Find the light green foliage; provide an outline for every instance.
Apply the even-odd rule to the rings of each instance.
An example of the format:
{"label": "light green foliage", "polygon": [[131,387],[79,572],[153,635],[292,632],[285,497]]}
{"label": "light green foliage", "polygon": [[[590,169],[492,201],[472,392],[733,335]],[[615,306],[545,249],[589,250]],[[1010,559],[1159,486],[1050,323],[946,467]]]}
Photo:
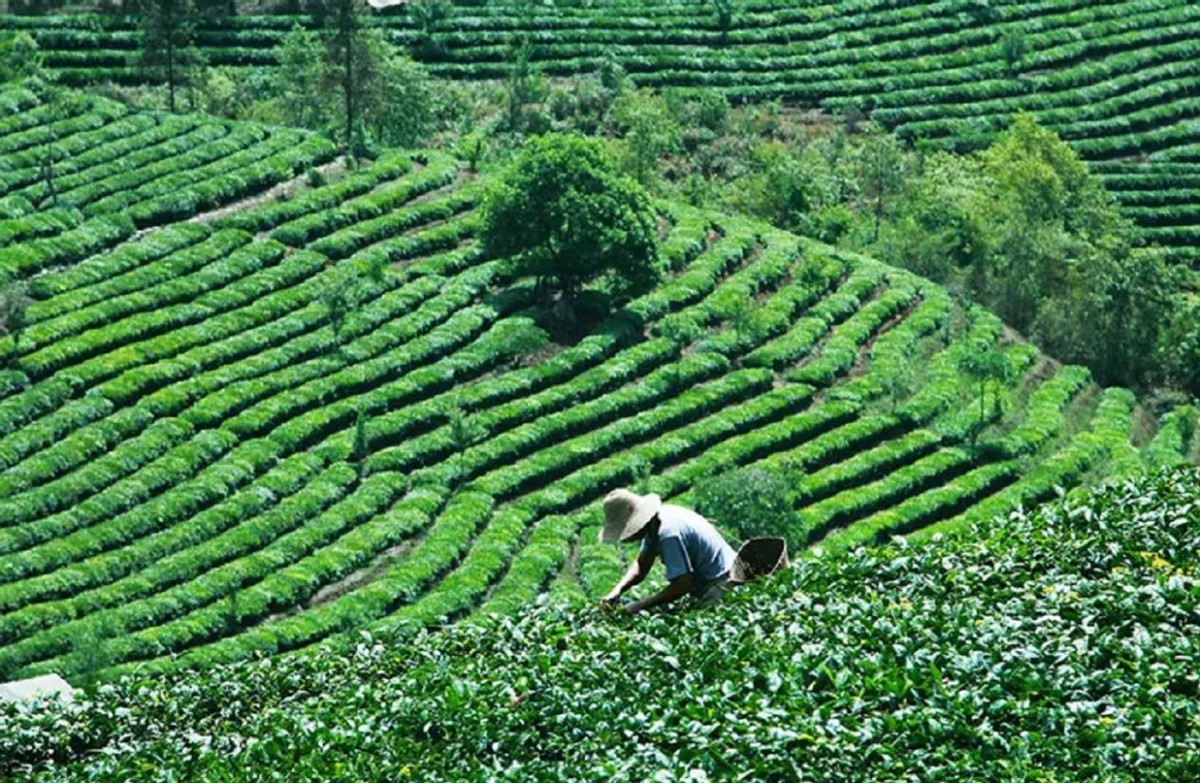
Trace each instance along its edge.
{"label": "light green foliage", "polygon": [[[978,394],[979,416],[977,425],[973,430],[973,443],[988,420],[987,399],[989,387],[1005,383],[1011,379],[1012,369],[1005,353],[990,345],[979,350],[964,353],[959,359],[958,369],[978,384]],[[999,404],[1000,398],[998,393],[992,396],[993,405]]]}
{"label": "light green foliage", "polygon": [[0,37],[0,83],[35,78],[44,78],[43,63],[43,56],[35,40],[28,32],[20,31]]}
{"label": "light green foliage", "polygon": [[330,279],[320,294],[320,301],[324,305],[327,322],[333,332],[334,344],[340,348],[347,317],[357,304],[357,290],[356,281],[348,275],[344,275]]}
{"label": "light green foliage", "polygon": [[1101,383],[1143,386],[1179,371],[1181,357],[1171,359],[1159,353],[1160,335],[1181,303],[1176,295],[1180,282],[1158,251],[1134,249],[1134,225],[1120,216],[1115,203],[1075,151],[1051,131],[1039,126],[1031,115],[1021,115],[993,145],[973,158],[940,153],[930,156],[875,247],[885,259],[941,281],[957,283],[967,289],[1019,331],[1030,335],[1059,360],[1087,364]]}
{"label": "light green foliage", "polygon": [[318,33],[296,25],[282,40],[275,50],[275,55],[279,65],[273,75],[276,83],[274,89],[284,120],[290,124],[312,129],[323,128],[329,110],[327,97],[322,90],[323,51]]}
{"label": "light green foliage", "polygon": [[537,112],[537,106],[546,95],[545,81],[540,69],[533,61],[533,44],[528,39],[514,43],[508,50],[507,57],[509,68],[504,87],[504,100],[507,129],[517,133],[538,132],[544,130],[542,118]]}
{"label": "light green foliage", "polygon": [[[267,118],[275,114],[280,122],[317,130],[328,130],[346,140],[353,123],[359,144],[410,147],[424,145],[436,122],[439,100],[426,70],[388,41],[381,30],[365,27],[352,13],[343,23],[348,32],[333,28],[318,32],[297,26],[284,37],[275,52],[279,65],[272,73],[271,99],[246,111],[266,112]],[[212,84],[214,102],[219,98],[221,84]],[[342,17],[332,15],[330,23]]]}
{"label": "light green foliage", "polygon": [[899,194],[905,181],[905,158],[897,138],[873,123],[864,128],[865,137],[858,152],[859,180],[862,184],[862,196],[873,218],[873,242],[878,240],[882,220],[893,199]]}
{"label": "light green foliage", "polygon": [[681,129],[669,110],[665,100],[650,90],[626,91],[618,97],[613,107],[613,113],[622,134],[623,169],[644,186],[653,186],[659,179],[659,160],[679,149]]}
{"label": "light green foliage", "polygon": [[884,227],[881,237],[881,255],[889,261],[935,280],[946,281],[965,270],[968,275],[978,275],[987,249],[984,225],[975,203],[981,175],[979,162],[973,158],[938,152],[924,160],[922,173],[908,190],[903,204],[893,221]]}
{"label": "light green foliage", "polygon": [[599,142],[572,135],[548,135],[530,139],[509,169],[492,183],[482,206],[482,236],[490,254],[517,257],[522,274],[549,279],[568,304],[577,297],[586,283],[604,276],[619,297],[649,291],[658,277],[655,215],[648,198],[636,184],[615,172]]}
{"label": "light green foliage", "polygon": [[1006,135],[982,155],[984,184],[976,204],[990,238],[985,287],[988,302],[1016,328],[1033,332],[1052,354],[1064,360],[1088,363],[1101,383],[1141,383],[1157,372],[1154,354],[1165,313],[1170,312],[1175,284],[1159,253],[1132,251],[1133,225],[1118,215],[1115,204],[1071,147],[1027,115],[1020,117]]}

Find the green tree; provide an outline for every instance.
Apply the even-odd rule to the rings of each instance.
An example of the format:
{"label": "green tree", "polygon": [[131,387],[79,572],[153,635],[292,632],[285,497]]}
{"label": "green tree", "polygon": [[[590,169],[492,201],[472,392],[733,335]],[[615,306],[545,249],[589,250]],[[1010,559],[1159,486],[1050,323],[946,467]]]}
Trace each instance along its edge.
{"label": "green tree", "polygon": [[449,19],[453,10],[453,5],[447,0],[412,0],[406,4],[409,17],[420,31],[420,36],[416,45],[422,51],[429,53],[436,53],[443,49],[435,39],[434,35],[439,24]]}
{"label": "green tree", "polygon": [[1025,31],[1011,30],[1002,37],[1000,43],[1000,48],[1009,74],[1013,76],[1017,74],[1021,60],[1026,56],[1028,49]]}
{"label": "green tree", "polygon": [[[985,348],[968,352],[961,356],[958,363],[958,370],[978,384],[979,419],[976,426],[972,431],[972,445],[976,444],[979,435],[988,422],[987,394],[989,387],[1005,384],[1012,378],[1012,367],[1006,356],[992,344]],[[999,389],[993,395],[993,410],[999,403]]]}
{"label": "green tree", "polygon": [[28,285],[23,281],[13,281],[6,284],[0,291],[0,328],[12,339],[12,351],[9,355],[10,361],[15,361],[19,347],[20,340],[27,322],[27,310],[32,301],[29,296]]}
{"label": "green tree", "polygon": [[805,215],[813,208],[816,200],[812,178],[808,176],[799,160],[786,145],[779,142],[764,142],[755,147],[750,161],[756,170],[733,195],[733,201],[740,208],[781,228],[794,230],[799,228]]}
{"label": "green tree", "polygon": [[321,294],[319,298],[326,311],[326,319],[333,332],[335,346],[339,349],[342,345],[343,331],[347,319],[356,304],[356,297],[355,280],[348,275],[338,280],[329,284]]}
{"label": "green tree", "polygon": [[361,0],[325,0],[321,15],[324,50],[324,65],[323,80],[326,86],[336,91],[340,99],[344,141],[348,148],[353,143],[364,96],[378,78],[378,62],[376,53],[372,51],[363,18],[364,6]]}
{"label": "green tree", "polygon": [[735,21],[736,7],[735,0],[708,0],[714,9],[714,21],[717,29],[721,31],[723,39],[732,29]]}
{"label": "green tree", "polygon": [[1171,373],[1171,348],[1164,357],[1156,353],[1161,334],[1172,325],[1171,311],[1177,306],[1179,284],[1160,252],[1107,248],[1091,254],[1068,267],[1062,291],[1043,303],[1034,327],[1039,343],[1061,360],[1089,365],[1099,383],[1144,386]]}
{"label": "green tree", "polygon": [[446,410],[446,416],[450,439],[455,451],[456,456],[454,472],[454,482],[455,486],[461,483],[466,474],[465,452],[472,446],[480,441],[487,433],[474,417],[467,415],[459,406],[455,405]]}
{"label": "green tree", "polygon": [[899,205],[892,224],[884,228],[879,245],[874,248],[882,259],[940,282],[947,282],[965,270],[970,278],[978,278],[983,273],[987,238],[976,205],[982,182],[981,166],[977,160],[939,151],[925,160],[922,173],[907,190],[906,197]]}
{"label": "green tree", "polygon": [[574,135],[549,134],[528,140],[512,165],[488,189],[482,205],[482,236],[486,247],[493,255],[517,257],[520,271],[548,283],[560,294],[560,314],[573,319],[573,304],[585,284],[606,275],[617,298],[649,290],[658,278],[656,241],[657,220],[650,200],[637,184],[615,172],[600,142]]}
{"label": "green tree", "polygon": [[4,82],[36,78],[44,78],[43,61],[40,50],[34,38],[27,32],[19,31],[0,38],[0,82]]}
{"label": "green tree", "polygon": [[386,146],[413,147],[425,145],[436,123],[435,110],[437,88],[424,67],[387,42],[380,30],[369,30],[365,36],[367,53],[370,59],[369,71],[373,76],[363,89],[362,108],[365,123],[379,142]]}
{"label": "green tree", "polygon": [[359,481],[366,477],[367,466],[366,462],[370,452],[369,437],[367,431],[367,415],[361,405],[356,411],[353,456]]}
{"label": "green tree", "polygon": [[618,123],[623,139],[623,153],[624,169],[646,188],[654,185],[658,181],[660,158],[678,150],[682,131],[670,112],[665,99],[648,89],[624,92],[614,103],[613,113]]}
{"label": "green tree", "polygon": [[1194,396],[1200,397],[1200,295],[1192,294],[1179,297],[1169,319],[1162,326],[1160,333],[1160,347],[1157,355],[1161,358],[1164,380],[1187,390]]}
{"label": "green tree", "polygon": [[59,197],[56,182],[55,166],[56,150],[52,147],[47,147],[42,156],[40,163],[40,172],[43,183],[49,196],[50,204],[55,207],[59,207]]}
{"label": "green tree", "polygon": [[897,137],[871,124],[859,152],[860,179],[863,186],[863,195],[869,203],[874,222],[873,243],[878,241],[882,221],[891,199],[901,191],[905,181],[905,158]]}
{"label": "green tree", "polygon": [[324,64],[324,53],[320,36],[315,32],[296,25],[286,34],[275,48],[275,56],[278,66],[273,72],[275,80],[274,90],[282,109],[286,123],[312,129],[323,129],[328,117],[326,89],[323,82]]}
{"label": "green tree", "polygon": [[195,45],[196,9],[193,0],[139,0],[141,43],[140,61],[142,68],[154,78],[166,82],[168,89],[168,108],[175,112],[177,88],[191,84],[203,59]]}
{"label": "green tree", "polygon": [[539,103],[545,98],[546,90],[541,70],[533,61],[534,47],[531,41],[524,39],[511,45],[508,51],[509,72],[505,80],[504,93],[504,101],[507,129],[515,133],[521,133],[530,130],[535,121],[531,111],[533,106]]}
{"label": "green tree", "polygon": [[275,69],[273,86],[279,111],[286,123],[318,130],[330,130],[348,143],[352,138],[361,143],[367,133],[371,140],[387,146],[423,146],[436,123],[436,88],[425,69],[388,42],[381,30],[365,26],[356,17],[353,3],[347,8],[335,3],[322,19],[327,24],[321,34],[295,26],[275,49],[279,67]]}
{"label": "green tree", "polygon": [[1120,215],[1115,202],[1075,152],[1053,132],[1040,127],[1032,116],[1024,115],[981,156],[982,179],[973,208],[985,227],[986,260],[982,286],[983,300],[1017,330],[1028,331],[1052,354],[1063,360],[1086,363],[1100,382],[1141,385],[1160,372],[1157,350],[1162,332],[1179,300],[1174,292],[1177,286],[1160,254],[1135,250],[1134,225]]}

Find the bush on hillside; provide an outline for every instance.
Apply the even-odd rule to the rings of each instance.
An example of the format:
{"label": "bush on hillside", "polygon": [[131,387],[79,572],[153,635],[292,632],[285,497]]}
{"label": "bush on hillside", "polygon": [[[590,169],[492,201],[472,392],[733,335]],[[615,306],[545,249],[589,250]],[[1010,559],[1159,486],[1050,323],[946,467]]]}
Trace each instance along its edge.
{"label": "bush on hillside", "polygon": [[741,541],[754,537],[777,536],[787,539],[790,552],[798,551],[806,543],[808,530],[801,529],[794,507],[796,478],[778,470],[758,467],[745,467],[730,471],[698,485],[692,490],[698,512]]}

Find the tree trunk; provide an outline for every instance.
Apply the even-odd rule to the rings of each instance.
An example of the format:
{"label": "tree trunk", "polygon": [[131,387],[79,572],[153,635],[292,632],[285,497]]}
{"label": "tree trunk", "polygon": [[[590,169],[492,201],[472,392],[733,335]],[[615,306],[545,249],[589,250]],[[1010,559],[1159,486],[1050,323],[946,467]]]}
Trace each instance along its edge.
{"label": "tree trunk", "polygon": [[348,150],[352,145],[352,137],[354,122],[353,91],[353,44],[351,40],[351,34],[347,30],[346,47],[346,60],[345,71],[346,77],[344,85],[346,118],[346,137]]}
{"label": "tree trunk", "polygon": [[878,183],[876,204],[874,218],[874,223],[873,242],[878,242],[882,215],[884,203],[884,198],[882,180],[882,176]]}
{"label": "tree trunk", "polygon": [[174,24],[172,19],[168,19],[167,52],[167,66],[169,98],[169,110],[175,113],[175,85],[174,62]]}

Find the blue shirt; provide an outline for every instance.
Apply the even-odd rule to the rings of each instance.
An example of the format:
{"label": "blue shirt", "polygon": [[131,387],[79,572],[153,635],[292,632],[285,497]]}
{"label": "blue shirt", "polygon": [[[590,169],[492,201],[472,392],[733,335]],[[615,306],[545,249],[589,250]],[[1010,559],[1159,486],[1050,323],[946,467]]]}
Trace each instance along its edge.
{"label": "blue shirt", "polygon": [[662,558],[668,581],[692,572],[698,588],[706,583],[728,575],[737,554],[710,522],[692,510],[672,504],[663,504],[658,514],[660,523],[656,536],[648,536],[642,540],[641,552]]}

